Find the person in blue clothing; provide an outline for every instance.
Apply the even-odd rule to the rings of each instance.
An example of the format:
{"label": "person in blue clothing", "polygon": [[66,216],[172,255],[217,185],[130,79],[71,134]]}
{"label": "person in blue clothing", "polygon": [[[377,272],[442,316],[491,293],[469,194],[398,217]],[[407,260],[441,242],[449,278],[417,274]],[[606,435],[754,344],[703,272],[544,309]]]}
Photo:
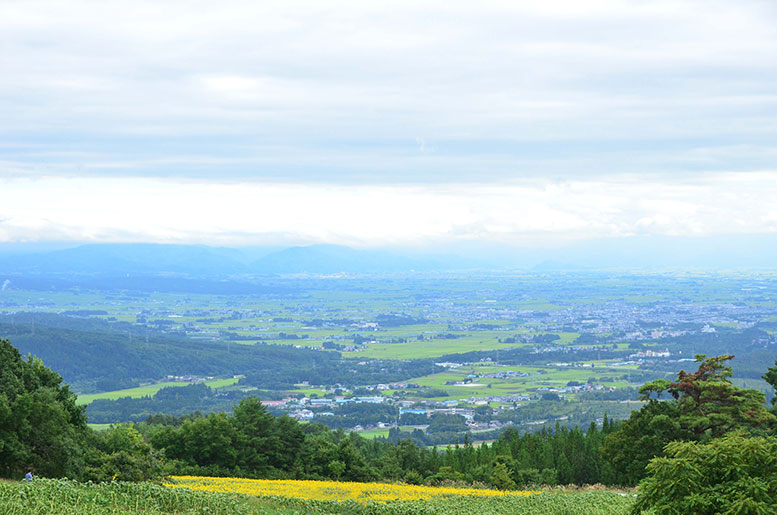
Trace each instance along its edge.
{"label": "person in blue clothing", "polygon": [[33,477],[31,469],[30,471],[29,469],[25,475],[24,480],[29,482],[33,480]]}

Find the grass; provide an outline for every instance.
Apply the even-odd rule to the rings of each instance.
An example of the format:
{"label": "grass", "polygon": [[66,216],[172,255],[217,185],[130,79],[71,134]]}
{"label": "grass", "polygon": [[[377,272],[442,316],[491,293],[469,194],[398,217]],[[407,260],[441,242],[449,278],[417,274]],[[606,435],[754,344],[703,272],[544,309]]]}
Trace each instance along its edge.
{"label": "grass", "polygon": [[389,432],[389,428],[382,428],[380,429],[375,429],[360,431],[357,432],[358,435],[367,439],[372,439],[376,437],[384,437],[384,438],[388,437]]}
{"label": "grass", "polygon": [[360,357],[391,359],[416,359],[438,357],[448,354],[464,353],[479,350],[490,350],[512,348],[517,346],[513,344],[503,344],[492,338],[478,336],[468,337],[450,340],[436,339],[420,341],[416,340],[405,343],[381,343],[367,344],[367,349],[354,354]]}

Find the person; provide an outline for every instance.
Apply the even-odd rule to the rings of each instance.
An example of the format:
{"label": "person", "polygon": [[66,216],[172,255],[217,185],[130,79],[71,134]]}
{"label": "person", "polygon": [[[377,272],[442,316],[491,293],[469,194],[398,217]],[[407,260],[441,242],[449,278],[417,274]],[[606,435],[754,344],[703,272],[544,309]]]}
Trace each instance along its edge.
{"label": "person", "polygon": [[24,480],[29,482],[33,480],[33,477],[31,469],[30,471],[29,469],[25,475]]}

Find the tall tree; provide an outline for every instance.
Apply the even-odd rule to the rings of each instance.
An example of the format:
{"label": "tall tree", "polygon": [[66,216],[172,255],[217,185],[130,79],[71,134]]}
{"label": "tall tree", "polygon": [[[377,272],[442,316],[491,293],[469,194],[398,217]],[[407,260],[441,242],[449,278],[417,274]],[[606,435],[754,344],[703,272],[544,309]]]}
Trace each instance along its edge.
{"label": "tall tree", "polygon": [[[766,408],[764,394],[756,390],[735,387],[731,382],[732,371],[726,362],[734,358],[731,354],[708,358],[704,355],[697,355],[698,371],[692,372],[680,371],[675,382],[661,379],[646,383],[640,390],[641,399],[648,402],[638,411],[633,412],[630,418],[622,423],[619,429],[606,436],[602,453],[615,470],[616,482],[623,484],[634,484],[644,477],[646,464],[655,456],[662,456],[664,447],[671,441],[698,441],[705,442],[735,430],[741,430],[756,434],[765,433],[776,419]],[[669,400],[659,400],[664,393],[671,395]]]}
{"label": "tall tree", "polygon": [[0,475],[14,477],[22,474],[25,468],[34,468],[39,475],[59,477],[81,478],[84,473],[84,452],[90,432],[83,409],[76,405],[76,397],[62,381],[62,377],[48,368],[38,358],[23,359],[18,351],[8,340],[0,339]]}
{"label": "tall tree", "polygon": [[724,363],[734,358],[733,354],[708,358],[701,354],[696,356],[696,360],[699,364],[698,370],[692,373],[681,371],[676,381],[670,383],[664,379],[647,383],[639,390],[643,400],[650,398],[654,392],[657,396],[667,391],[678,403],[680,418],[680,425],[702,438],[716,438],[736,428],[745,428],[755,432],[761,428],[767,428],[774,420],[774,416],[765,407],[765,395],[758,390],[735,387],[731,382],[732,369]]}

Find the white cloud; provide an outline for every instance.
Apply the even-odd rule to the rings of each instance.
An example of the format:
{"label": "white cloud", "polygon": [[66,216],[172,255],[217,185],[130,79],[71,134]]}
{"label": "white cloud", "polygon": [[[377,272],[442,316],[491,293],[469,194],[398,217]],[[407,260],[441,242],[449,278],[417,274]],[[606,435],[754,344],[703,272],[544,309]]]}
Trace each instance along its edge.
{"label": "white cloud", "polygon": [[525,181],[496,186],[485,184],[410,186],[354,186],[335,184],[295,184],[197,181],[139,178],[129,181],[117,178],[85,179],[81,178],[7,179],[0,182],[0,241],[64,240],[190,242],[221,244],[333,242],[361,246],[390,245],[417,245],[429,241],[486,240],[523,244],[549,243],[590,238],[650,234],[698,236],[737,233],[775,232],[773,198],[777,198],[777,172],[714,174],[694,183],[645,182],[632,180],[560,181],[549,184],[543,181]]}

